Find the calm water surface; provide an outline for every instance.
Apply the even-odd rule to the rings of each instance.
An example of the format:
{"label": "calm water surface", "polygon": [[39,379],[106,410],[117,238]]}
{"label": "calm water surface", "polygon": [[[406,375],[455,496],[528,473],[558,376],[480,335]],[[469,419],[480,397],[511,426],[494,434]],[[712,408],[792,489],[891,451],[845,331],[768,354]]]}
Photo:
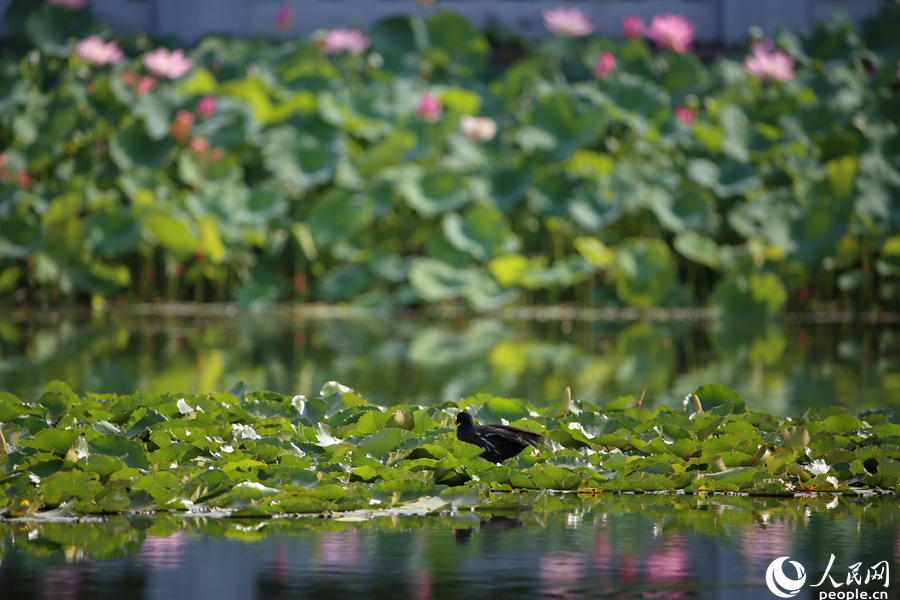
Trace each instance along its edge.
{"label": "calm water surface", "polygon": [[620,395],[636,394],[646,387],[645,405],[662,404],[679,407],[684,395],[709,382],[733,387],[752,409],[790,416],[811,407],[843,405],[855,412],[900,404],[900,327],[853,324],[732,325],[701,322],[603,321],[504,322],[499,320],[423,319],[299,319],[279,314],[243,314],[233,317],[131,317],[115,315],[90,318],[48,317],[15,320],[0,318],[0,391],[9,391],[24,399],[37,398],[48,381],[62,379],[77,392],[202,393],[229,390],[237,381],[248,381],[251,389],[312,396],[327,382],[336,379],[375,403],[432,405],[482,392],[525,399],[540,407],[558,404],[565,386],[571,386],[575,398],[602,404]]}
{"label": "calm water surface", "polygon": [[[862,590],[871,593],[896,590],[900,555],[900,508],[895,498],[825,498],[803,499],[613,495],[596,498],[554,498],[541,509],[490,515],[470,512],[432,517],[381,517],[358,522],[329,519],[219,520],[161,516],[114,517],[96,524],[0,522],[0,598],[144,598],[148,599],[415,598],[776,598],[766,586],[766,568],[780,556],[802,565],[807,578],[795,598],[819,598],[819,592]],[[797,580],[797,573],[789,563],[783,571],[789,580]],[[887,586],[874,576],[881,571],[891,578]]]}

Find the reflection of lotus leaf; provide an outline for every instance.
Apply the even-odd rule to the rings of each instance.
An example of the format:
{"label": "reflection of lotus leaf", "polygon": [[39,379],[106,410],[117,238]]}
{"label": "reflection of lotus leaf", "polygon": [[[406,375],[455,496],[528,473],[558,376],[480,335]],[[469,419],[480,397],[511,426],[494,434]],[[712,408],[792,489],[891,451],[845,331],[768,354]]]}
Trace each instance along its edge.
{"label": "reflection of lotus leaf", "polygon": [[615,351],[618,361],[614,376],[623,381],[641,381],[652,391],[666,388],[675,365],[675,352],[671,345],[667,346],[659,329],[648,323],[635,323],[624,330],[617,336]]}

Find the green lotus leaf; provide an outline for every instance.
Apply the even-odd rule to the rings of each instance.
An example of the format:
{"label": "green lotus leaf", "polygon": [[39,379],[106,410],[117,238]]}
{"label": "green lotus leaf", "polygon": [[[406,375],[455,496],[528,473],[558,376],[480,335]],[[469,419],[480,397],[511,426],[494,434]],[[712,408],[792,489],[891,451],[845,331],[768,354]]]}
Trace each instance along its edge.
{"label": "green lotus leaf", "polygon": [[0,423],[8,422],[21,415],[26,413],[26,407],[23,406],[21,400],[14,395],[7,392],[0,392]]}
{"label": "green lotus leaf", "polygon": [[79,19],[74,13],[78,12],[61,7],[46,5],[32,11],[27,16],[25,22],[25,30],[31,42],[44,53],[55,56],[66,56],[69,52],[68,40],[72,32],[73,27]]}
{"label": "green lotus leaf", "polygon": [[[384,67],[389,70],[396,71],[404,70],[410,63],[411,55],[418,47],[414,26],[410,18],[398,16],[380,20],[368,31],[372,44],[372,50],[378,53],[384,61]],[[417,28],[422,26],[416,23]]]}
{"label": "green lotus leaf", "polygon": [[195,502],[212,497],[226,490],[231,488],[232,484],[230,479],[226,473],[218,469],[211,469],[202,472],[194,477],[184,485],[184,491],[191,501]]}
{"label": "green lotus leaf", "polygon": [[376,411],[367,411],[361,415],[356,425],[356,434],[361,435],[365,435],[374,433],[385,428],[387,420],[391,417],[388,413],[375,410]]}
{"label": "green lotus leaf", "polygon": [[[433,14],[426,21],[428,37],[433,50],[440,51],[430,53],[433,59],[438,58],[440,66],[456,72],[460,77],[471,78],[483,69],[490,52],[490,44],[482,31],[474,26],[470,21],[454,12],[447,11]],[[478,114],[476,110],[468,114]]]}
{"label": "green lotus leaf", "polygon": [[405,168],[400,173],[397,185],[397,190],[410,205],[425,216],[432,216],[459,209],[469,201],[464,175],[448,171],[434,171],[426,174],[418,168]]}
{"label": "green lotus leaf", "polygon": [[370,455],[377,459],[384,457],[387,453],[396,448],[402,443],[409,439],[411,435],[409,431],[398,428],[386,428],[367,436],[359,443],[358,448],[363,454]]}
{"label": "green lotus leaf", "polygon": [[155,140],[149,136],[146,129],[139,123],[135,123],[114,136],[110,142],[109,153],[115,164],[123,171],[127,171],[135,167],[143,167],[154,170],[160,169],[168,159],[175,146],[175,141],[170,137]]}
{"label": "green lotus leaf", "polygon": [[91,454],[90,456],[80,461],[82,468],[87,472],[96,474],[102,479],[107,478],[114,473],[126,469],[127,465],[123,462],[113,457],[100,454]]}
{"label": "green lotus leaf", "polygon": [[566,160],[580,145],[589,143],[598,136],[605,121],[599,111],[579,114],[571,99],[564,94],[558,93],[541,98],[535,105],[529,124],[517,132],[516,140],[525,152],[547,160],[556,161]]}
{"label": "green lotus leaf", "polygon": [[232,487],[229,493],[232,498],[237,501],[244,500],[259,500],[263,498],[276,496],[282,493],[280,490],[268,487],[257,482],[248,481],[244,481]]}
{"label": "green lotus leaf", "polygon": [[518,246],[518,239],[510,230],[506,219],[498,209],[483,205],[475,205],[467,208],[462,215],[455,213],[446,213],[443,219],[443,230],[449,242],[458,250],[470,253],[474,258],[485,261],[498,255],[515,251]]}
{"label": "green lotus leaf", "polygon": [[96,480],[93,474],[77,471],[61,471],[43,479],[40,484],[40,491],[46,504],[50,506],[56,506],[63,502],[73,499],[85,501],[93,499],[103,488],[100,481]]}
{"label": "green lotus leaf", "polygon": [[36,433],[33,439],[20,440],[19,445],[26,447],[49,451],[57,455],[65,455],[79,436],[85,432],[79,429],[72,429],[64,430],[47,428]]}
{"label": "green lotus leaf", "polygon": [[360,175],[364,177],[370,177],[375,175],[385,168],[402,164],[407,153],[417,146],[419,139],[413,132],[402,130],[397,130],[391,132],[381,140],[371,145],[356,160],[357,167]]}
{"label": "green lotus leaf", "polygon": [[33,254],[41,245],[47,233],[39,224],[33,223],[31,219],[21,217],[17,215],[7,219],[0,219],[0,256],[5,257],[23,259]]}
{"label": "green lotus leaf", "polygon": [[88,440],[88,446],[90,450],[91,454],[99,454],[117,458],[123,462],[129,467],[143,469],[149,469],[150,467],[147,456],[142,445],[135,441],[126,439],[119,435],[102,435]]}
{"label": "green lotus leaf", "polygon": [[712,480],[722,484],[732,484],[738,486],[738,489],[746,489],[753,481],[754,476],[758,473],[757,469],[750,467],[736,467],[717,473],[707,474],[704,480],[702,480],[701,485],[710,485],[708,480]]}
{"label": "green lotus leaf", "polygon": [[644,308],[660,305],[670,292],[676,283],[674,258],[671,251],[664,241],[652,239],[632,239],[617,247],[614,268],[616,283],[616,290],[620,298],[629,305]]}
{"label": "green lotus leaf", "polygon": [[97,494],[94,500],[99,507],[105,512],[110,513],[115,513],[120,512],[126,508],[131,504],[131,500],[123,491],[115,489],[105,489]]}
{"label": "green lotus leaf", "polygon": [[179,255],[193,254],[197,247],[198,239],[191,225],[182,218],[161,213],[155,213],[144,218],[144,225],[152,233],[162,246]]}
{"label": "green lotus leaf", "polygon": [[341,145],[331,132],[323,131],[321,139],[310,133],[300,132],[293,126],[286,125],[268,130],[263,142],[262,151],[266,166],[277,180],[286,184],[296,185],[306,188],[331,180],[340,159]]}
{"label": "green lotus leaf", "polygon": [[142,119],[149,137],[154,140],[161,140],[169,135],[170,127],[176,111],[177,102],[173,95],[169,86],[165,86],[153,94],[146,94],[140,97],[133,108],[134,114]]}
{"label": "green lotus leaf", "polygon": [[150,409],[139,418],[135,423],[122,433],[127,438],[132,438],[140,436],[153,427],[168,420],[167,418],[156,410]]}
{"label": "green lotus leaf", "polygon": [[603,90],[617,106],[636,113],[646,118],[653,118],[662,111],[671,107],[671,101],[668,93],[649,80],[627,73],[622,73],[617,77],[611,79]]}
{"label": "green lotus leaf", "polygon": [[482,406],[473,416],[482,423],[492,423],[496,424],[501,423],[503,419],[510,422],[529,416],[529,412],[522,401],[519,400],[491,397],[484,402]]}
{"label": "green lotus leaf", "polygon": [[725,276],[715,287],[713,291],[713,305],[722,317],[729,318],[758,319],[774,317],[782,311],[787,300],[787,292],[781,280],[774,273],[755,273],[748,276],[731,274]]}
{"label": "green lotus leaf", "polygon": [[441,261],[425,258],[418,258],[413,261],[410,271],[409,279],[414,290],[424,299],[428,301],[435,301],[456,298],[466,293],[476,278],[477,272],[472,269],[457,269]]}
{"label": "green lotus leaf", "polygon": [[357,137],[372,140],[377,140],[392,130],[390,125],[383,121],[369,117],[358,112],[351,104],[343,102],[334,95],[328,92],[323,92],[318,95],[318,108],[319,114],[325,122],[350,134]]}
{"label": "green lotus leaf", "polygon": [[283,497],[279,498],[280,508],[284,513],[296,513],[300,514],[311,513],[322,513],[332,508],[332,503],[304,496],[292,496],[288,497]]}
{"label": "green lotus leaf", "polygon": [[347,265],[332,269],[320,281],[319,293],[322,299],[329,302],[337,302],[357,297],[368,288],[372,279],[371,274],[365,269],[358,265]]}
{"label": "green lotus leaf", "polygon": [[99,253],[117,255],[125,252],[131,248],[137,240],[140,230],[139,224],[131,213],[123,210],[102,210],[91,213],[84,218],[84,240],[88,248]]}
{"label": "green lotus leaf", "polygon": [[533,172],[528,169],[507,169],[496,170],[490,177],[490,195],[498,208],[505,214],[510,214],[522,200],[532,180]]}
{"label": "green lotus leaf", "polygon": [[717,416],[726,416],[732,413],[741,413],[746,412],[746,406],[744,401],[738,393],[732,389],[722,385],[714,384],[707,384],[694,391],[693,394],[698,396],[703,405],[717,407],[708,413]]}

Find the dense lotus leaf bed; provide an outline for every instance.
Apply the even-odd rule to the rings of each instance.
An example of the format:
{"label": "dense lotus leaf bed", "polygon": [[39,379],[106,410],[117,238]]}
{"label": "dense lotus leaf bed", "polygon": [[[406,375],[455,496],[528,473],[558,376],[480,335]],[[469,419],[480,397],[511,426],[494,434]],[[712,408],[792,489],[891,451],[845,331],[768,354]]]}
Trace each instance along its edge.
{"label": "dense lotus leaf bed", "polygon": [[[0,394],[0,470],[0,511],[4,517],[67,517],[77,515],[142,511],[200,511],[211,516],[263,516],[287,513],[341,513],[360,518],[406,514],[431,514],[453,509],[516,509],[554,501],[551,489],[598,496],[608,492],[736,492],[754,495],[792,495],[812,492],[864,494],[895,492],[900,485],[900,426],[889,421],[890,411],[870,411],[854,417],[842,408],[815,409],[788,419],[749,410],[737,392],[720,385],[704,385],[685,399],[683,411],[660,405],[650,410],[630,395],[601,404],[577,400],[543,412],[521,401],[480,394],[457,402],[428,407],[404,405],[386,408],[370,404],[352,390],[332,381],[314,398],[237,389],[203,396],[86,394],[82,399],[61,382],[52,382],[36,402],[25,402],[10,394]],[[547,435],[553,448],[530,449],[498,466],[479,458],[481,449],[455,439],[454,414],[464,407],[482,422],[506,422]]]}

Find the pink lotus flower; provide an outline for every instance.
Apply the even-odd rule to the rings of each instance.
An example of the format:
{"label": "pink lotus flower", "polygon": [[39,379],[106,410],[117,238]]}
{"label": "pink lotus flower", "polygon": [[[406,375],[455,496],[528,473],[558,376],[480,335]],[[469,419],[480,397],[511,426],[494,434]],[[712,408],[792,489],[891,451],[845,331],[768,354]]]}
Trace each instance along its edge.
{"label": "pink lotus flower", "polygon": [[773,80],[785,82],[794,79],[794,60],[782,51],[774,48],[771,40],[762,40],[754,45],[751,54],[745,58],[744,67],[747,72],[763,81]]}
{"label": "pink lotus flower", "polygon": [[193,67],[193,61],[185,56],[183,50],[179,49],[171,52],[163,46],[151,52],[143,54],[143,61],[145,66],[152,74],[162,78],[178,79],[187,73]]}
{"label": "pink lotus flower", "polygon": [[697,115],[697,111],[693,109],[686,107],[677,107],[675,110],[675,116],[682,122],[686,124],[692,124],[696,119]]}
{"label": "pink lotus flower", "polygon": [[170,134],[180,143],[184,143],[189,136],[191,127],[194,125],[194,115],[183,109],[178,111],[175,120],[170,128]]}
{"label": "pink lotus flower", "polygon": [[198,102],[197,111],[200,117],[205,120],[212,118],[215,114],[217,109],[217,101],[215,97],[206,95],[202,97]]}
{"label": "pink lotus flower", "polygon": [[202,155],[206,153],[210,148],[210,144],[208,139],[204,137],[196,137],[191,140],[189,145],[191,149],[195,154]]}
{"label": "pink lotus flower", "polygon": [[149,76],[143,76],[137,83],[135,88],[135,92],[137,96],[142,96],[147,93],[153,90],[157,86],[158,82],[155,77]]}
{"label": "pink lotus flower", "polygon": [[423,95],[416,110],[416,114],[425,121],[429,123],[435,123],[440,117],[442,113],[443,107],[439,99],[433,94],[429,92]]}
{"label": "pink lotus flower", "polygon": [[617,67],[617,61],[613,54],[609,52],[603,52],[599,57],[593,69],[593,73],[596,77],[601,78],[607,77],[615,71]]}
{"label": "pink lotus flower", "polygon": [[119,77],[123,84],[133,89],[137,84],[138,78],[136,73],[127,69],[120,72]]}
{"label": "pink lotus flower", "polygon": [[567,37],[584,37],[594,32],[594,28],[587,16],[578,8],[555,7],[557,8],[545,10],[542,13],[546,27],[551,34],[560,35]]}
{"label": "pink lotus flower", "polygon": [[482,142],[487,142],[491,140],[495,137],[497,129],[496,121],[488,117],[476,117],[469,115],[463,115],[460,119],[460,129],[464,136],[473,141]]}
{"label": "pink lotus flower", "polygon": [[324,52],[331,54],[337,54],[345,51],[355,55],[363,54],[370,47],[370,40],[360,30],[356,29],[349,30],[342,27],[329,30],[322,41],[321,47]]}
{"label": "pink lotus flower", "polygon": [[50,5],[60,6],[75,10],[85,9],[87,5],[87,0],[47,0],[47,3]]}
{"label": "pink lotus flower", "polygon": [[636,16],[625,16],[622,21],[622,30],[626,38],[633,39],[640,39],[643,37],[645,30],[645,25],[641,18]]}
{"label": "pink lotus flower", "polygon": [[289,30],[292,26],[295,20],[293,8],[288,5],[282,5],[276,13],[275,18],[275,24],[278,29],[283,32]]}
{"label": "pink lotus flower", "polygon": [[685,16],[668,13],[662,16],[658,15],[653,16],[647,34],[660,48],[668,49],[680,54],[684,54],[690,51],[693,43],[695,26]]}
{"label": "pink lotus flower", "polygon": [[116,64],[122,60],[124,56],[116,41],[105,42],[98,36],[91,36],[76,43],[76,52],[80,58],[96,65]]}

